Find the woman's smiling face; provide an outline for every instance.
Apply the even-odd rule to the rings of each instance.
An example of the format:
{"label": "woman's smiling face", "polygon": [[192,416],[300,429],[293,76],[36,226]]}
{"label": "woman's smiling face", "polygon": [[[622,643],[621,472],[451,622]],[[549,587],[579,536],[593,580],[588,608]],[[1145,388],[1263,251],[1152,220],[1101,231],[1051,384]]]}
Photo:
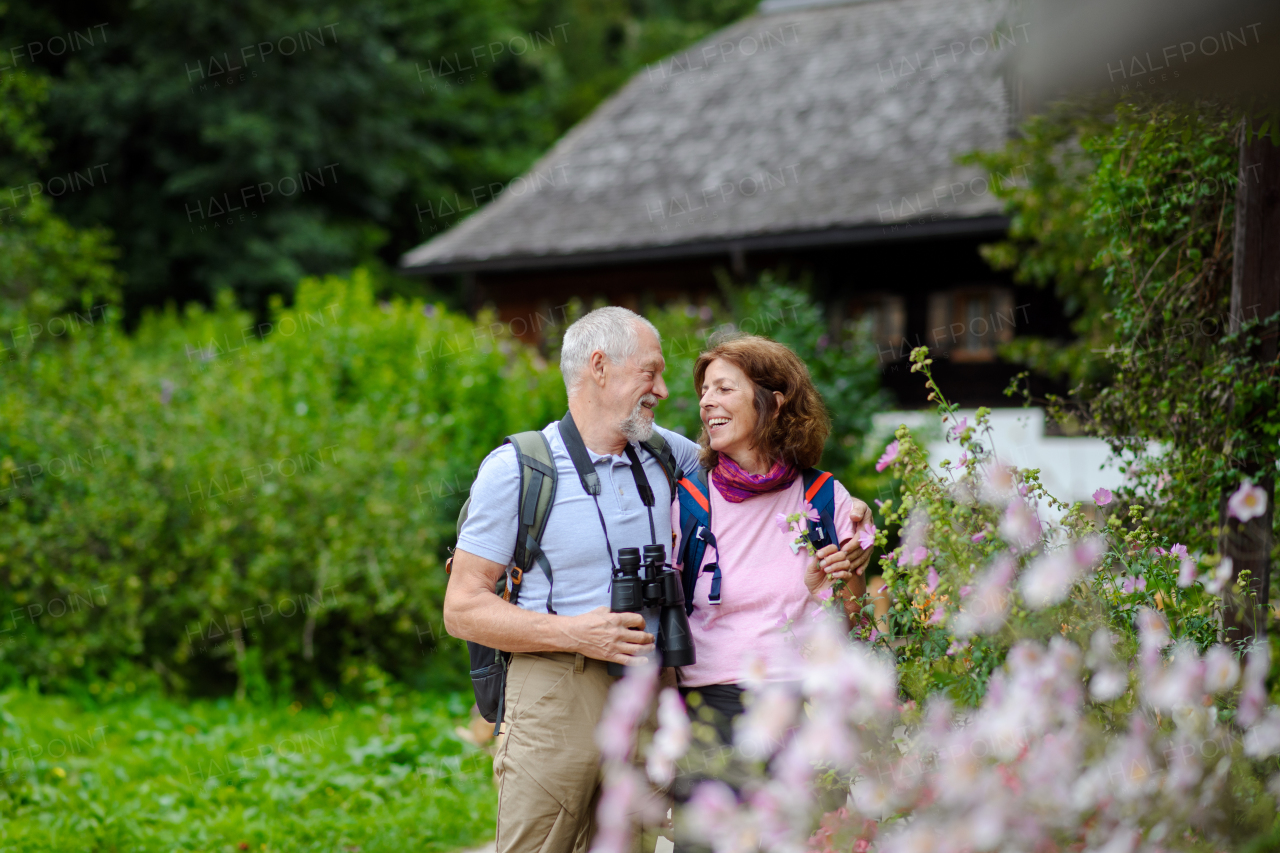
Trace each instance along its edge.
{"label": "woman's smiling face", "polygon": [[753,439],[758,418],[754,402],[755,387],[742,370],[733,363],[723,359],[715,359],[707,367],[701,388],[700,415],[712,449],[728,456],[741,466],[749,460],[754,460]]}

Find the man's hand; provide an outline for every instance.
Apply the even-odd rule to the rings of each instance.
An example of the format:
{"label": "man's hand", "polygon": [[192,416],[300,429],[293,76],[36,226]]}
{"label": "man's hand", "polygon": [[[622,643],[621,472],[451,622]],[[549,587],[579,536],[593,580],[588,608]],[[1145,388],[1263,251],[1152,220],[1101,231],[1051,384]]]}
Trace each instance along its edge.
{"label": "man's hand", "polygon": [[807,567],[804,578],[806,587],[811,594],[816,595],[823,589],[829,587],[837,580],[850,581],[853,576],[850,570],[851,566],[846,553],[833,544],[826,546],[818,551]]}
{"label": "man's hand", "polygon": [[626,665],[637,665],[644,662],[645,656],[654,653],[654,637],[644,631],[645,623],[644,617],[637,613],[612,613],[605,605],[575,617],[564,617],[560,627],[564,634],[567,646],[589,658]]}
{"label": "man's hand", "polygon": [[858,540],[858,529],[864,525],[869,526],[872,522],[872,514],[868,505],[859,499],[853,496],[850,517],[854,531],[854,538],[845,545],[852,571],[861,577],[871,559],[873,548],[863,549]]}

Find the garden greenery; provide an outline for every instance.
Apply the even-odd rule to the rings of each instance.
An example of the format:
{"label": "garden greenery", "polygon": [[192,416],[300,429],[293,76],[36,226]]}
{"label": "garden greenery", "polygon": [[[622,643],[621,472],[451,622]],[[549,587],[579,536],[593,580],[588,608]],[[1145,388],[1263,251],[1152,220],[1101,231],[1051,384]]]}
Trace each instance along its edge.
{"label": "garden greenery", "polygon": [[[30,322],[61,333],[37,335],[0,368],[0,561],[0,682],[34,679],[44,688],[95,692],[98,697],[155,684],[177,693],[265,696],[322,695],[336,685],[359,689],[367,663],[405,679],[461,680],[464,654],[431,655],[444,631],[439,617],[456,514],[485,455],[512,432],[541,427],[564,413],[566,402],[553,344],[583,306],[521,319],[542,332],[547,353],[521,342],[489,312],[473,319],[421,301],[376,301],[370,276],[360,271],[350,278],[307,279],[289,309],[278,303],[260,324],[225,298],[212,312],[196,306],[148,315],[134,333],[124,333],[117,313],[43,316]],[[749,296],[649,312],[663,333],[672,398],[658,408],[658,421],[696,437],[699,425],[691,365],[711,336],[739,328],[793,340],[829,398],[841,399],[826,464],[838,472],[859,470],[852,461],[881,397],[864,346],[828,343],[821,311],[801,289],[769,281]]]}
{"label": "garden greenery", "polygon": [[1002,151],[972,155],[971,160],[996,171],[1029,162],[1027,185],[998,187],[1012,218],[1009,240],[986,248],[984,255],[997,267],[1013,269],[1020,280],[1055,286],[1074,316],[1075,343],[1027,339],[1011,342],[1003,352],[1031,367],[1071,378],[1074,386],[1070,399],[1049,401],[1052,414],[1106,440],[1125,463],[1130,478],[1121,494],[1128,501],[1142,501],[1154,527],[1196,549],[1214,548],[1222,496],[1242,480],[1275,469],[1280,431],[1280,399],[1271,369],[1250,356],[1261,335],[1277,319],[1260,316],[1256,306],[1243,306],[1231,332],[1230,288],[1235,199],[1241,134],[1254,131],[1234,109],[1215,103],[1184,104],[1148,96],[1118,104],[1063,105],[1024,124],[1023,133]]}
{"label": "garden greenery", "polygon": [[1230,580],[1214,556],[1157,538],[1140,506],[1116,507],[1114,496],[1100,489],[1091,508],[1064,504],[1045,492],[1035,471],[1011,467],[991,444],[986,412],[961,420],[930,377],[927,349],[912,353],[913,369],[924,374],[959,458],[933,466],[905,426],[880,461],[900,478],[901,492],[883,507],[885,518],[902,523],[901,542],[882,558],[893,606],[887,618],[859,626],[851,643],[836,612],[810,626],[795,626],[794,683],[757,683],[736,728],[732,762],[715,743],[703,741],[672,690],[659,694],[659,730],[640,745],[644,762],[635,762],[631,738],[646,702],[656,691],[656,673],[634,671],[616,689],[598,733],[610,781],[598,817],[616,828],[597,840],[596,853],[625,850],[629,812],[660,819],[647,794],[649,784],[666,784],[679,768],[704,775],[675,819],[719,853],[742,851],[960,851],[1029,850],[1165,851],[1268,850],[1280,842],[1280,723],[1273,650],[1261,643],[1241,651],[1216,642],[1222,594]]}

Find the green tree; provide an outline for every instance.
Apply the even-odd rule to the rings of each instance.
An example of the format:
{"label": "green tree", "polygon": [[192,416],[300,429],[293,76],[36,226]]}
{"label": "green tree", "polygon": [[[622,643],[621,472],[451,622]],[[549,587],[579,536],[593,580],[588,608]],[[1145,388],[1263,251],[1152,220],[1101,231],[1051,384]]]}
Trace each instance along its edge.
{"label": "green tree", "polygon": [[4,190],[0,192],[0,366],[22,357],[37,345],[79,323],[75,316],[87,316],[95,322],[102,306],[117,296],[116,275],[110,263],[116,255],[105,231],[99,228],[75,229],[53,212],[47,198],[40,192],[39,169],[47,160],[48,146],[36,113],[47,96],[47,82],[37,75],[0,74],[0,174],[5,178]]}
{"label": "green tree", "polygon": [[[107,182],[61,195],[57,208],[75,224],[109,224],[121,248],[128,314],[135,319],[141,306],[196,299],[211,303],[215,292],[228,287],[262,316],[271,293],[291,293],[300,278],[382,260],[385,269],[409,248],[459,220],[461,211],[487,201],[636,69],[748,11],[748,0],[711,0],[686,4],[613,0],[432,0],[340,0],[327,4],[254,0],[157,0],[143,4],[55,1],[11,7],[0,20],[5,43],[23,46],[12,59],[19,70],[42,68],[52,77],[47,122],[55,144],[45,168],[50,177],[102,167]],[[441,215],[441,199],[458,201]],[[70,37],[74,50],[53,41]]]}

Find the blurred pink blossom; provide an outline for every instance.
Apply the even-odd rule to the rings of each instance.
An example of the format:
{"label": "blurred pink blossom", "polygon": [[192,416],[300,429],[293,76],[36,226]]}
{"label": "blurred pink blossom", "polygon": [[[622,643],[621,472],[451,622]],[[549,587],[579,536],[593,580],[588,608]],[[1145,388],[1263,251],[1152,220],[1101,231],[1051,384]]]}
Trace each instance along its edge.
{"label": "blurred pink blossom", "polygon": [[775,523],[780,531],[785,534],[790,532],[790,523],[785,514],[781,513],[775,514]]}
{"label": "blurred pink blossom", "polygon": [[1136,576],[1121,576],[1119,580],[1123,594],[1130,594],[1145,591],[1146,587],[1146,579],[1140,575]]}
{"label": "blurred pink blossom", "polygon": [[1224,557],[1219,565],[1212,573],[1209,580],[1204,583],[1205,590],[1214,595],[1221,595],[1233,578],[1233,560],[1229,557]]}
{"label": "blurred pink blossom", "polygon": [[869,550],[874,546],[877,529],[874,523],[868,522],[860,528],[858,540],[861,548],[865,550]]}
{"label": "blurred pink blossom", "polygon": [[876,469],[879,473],[892,464],[897,458],[899,450],[899,441],[894,439],[886,448],[883,454],[876,463]]}
{"label": "blurred pink blossom", "polygon": [[1033,509],[1025,502],[1021,500],[1015,500],[1007,506],[1000,530],[1005,539],[1020,548],[1027,548],[1039,541],[1042,532],[1040,524]]}
{"label": "blurred pink blossom", "polygon": [[659,725],[651,744],[647,761],[647,770],[650,780],[661,786],[670,783],[675,773],[675,762],[684,756],[689,746],[691,737],[691,724],[682,699],[678,691],[672,688],[665,688],[659,696],[657,715]]}
{"label": "blurred pink blossom", "polygon": [[1177,585],[1182,588],[1186,588],[1191,586],[1195,583],[1197,571],[1197,566],[1196,562],[1185,556],[1180,560],[1179,567],[1179,573]]}
{"label": "blurred pink blossom", "polygon": [[595,735],[604,761],[626,761],[631,753],[639,723],[645,715],[657,683],[658,667],[651,657],[646,663],[628,667],[624,676],[615,683],[611,689]]}
{"label": "blurred pink blossom", "polygon": [[932,593],[938,586],[940,582],[939,576],[935,568],[931,566],[927,576],[926,583],[928,591]]}
{"label": "blurred pink blossom", "polygon": [[1236,518],[1242,522],[1247,522],[1264,514],[1267,506],[1267,492],[1261,487],[1253,484],[1246,479],[1228,499],[1228,515]]}
{"label": "blurred pink blossom", "polygon": [[1266,677],[1270,667],[1269,647],[1263,642],[1255,642],[1247,654],[1243,675],[1243,684],[1237,707],[1237,719],[1241,725],[1250,726],[1259,719],[1267,703]]}
{"label": "blurred pink blossom", "polygon": [[1246,732],[1243,743],[1245,754],[1255,758],[1264,759],[1280,752],[1280,709],[1273,706],[1268,711],[1266,715]]}
{"label": "blurred pink blossom", "polygon": [[1100,507],[1108,505],[1112,501],[1113,497],[1111,491],[1103,487],[1099,487],[1093,494],[1093,498],[1096,505]]}
{"label": "blurred pink blossom", "polygon": [[1204,680],[1204,688],[1207,693],[1216,694],[1230,689],[1236,685],[1240,675],[1240,667],[1235,655],[1229,647],[1217,643],[1204,654],[1205,669]]}
{"label": "blurred pink blossom", "polygon": [[1004,625],[1008,604],[1009,586],[1016,568],[1016,562],[1007,554],[1002,554],[983,574],[975,579],[972,592],[966,596],[962,607],[953,624],[953,632],[957,637],[964,638],[972,635],[990,633]]}

